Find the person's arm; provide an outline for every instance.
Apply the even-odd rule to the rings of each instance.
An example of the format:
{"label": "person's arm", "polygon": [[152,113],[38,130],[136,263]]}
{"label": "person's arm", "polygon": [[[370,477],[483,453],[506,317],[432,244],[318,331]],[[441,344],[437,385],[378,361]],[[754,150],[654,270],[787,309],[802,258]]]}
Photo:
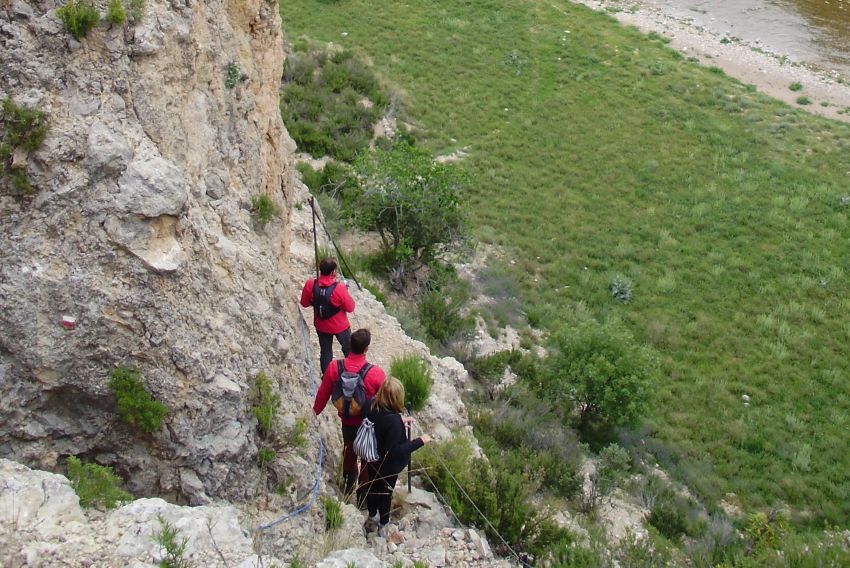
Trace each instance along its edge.
{"label": "person's arm", "polygon": [[323,377],[323,379],[317,391],[313,407],[314,413],[317,415],[323,411],[333,391],[333,386],[336,382],[338,373],[336,361],[333,361],[327,368]]}
{"label": "person's arm", "polygon": [[300,300],[300,305],[306,308],[312,306],[313,296],[313,292],[312,292],[314,280],[313,278],[308,279],[303,288]]}
{"label": "person's arm", "polygon": [[388,420],[387,429],[385,433],[387,441],[392,441],[392,445],[387,444],[386,449],[391,459],[396,460],[402,460],[409,454],[423,446],[426,441],[423,437],[408,441],[406,437],[404,425],[400,415],[395,415],[394,419]]}
{"label": "person's arm", "polygon": [[344,311],[348,313],[353,313],[355,309],[355,303],[348,290],[347,285],[340,283],[334,290],[331,300],[331,305],[341,308]]}

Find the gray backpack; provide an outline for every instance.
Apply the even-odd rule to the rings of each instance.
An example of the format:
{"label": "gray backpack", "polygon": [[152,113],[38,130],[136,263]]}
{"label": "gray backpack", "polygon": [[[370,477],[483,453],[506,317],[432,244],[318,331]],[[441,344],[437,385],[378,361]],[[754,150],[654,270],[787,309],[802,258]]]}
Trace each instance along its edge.
{"label": "gray backpack", "polygon": [[359,416],[363,407],[367,401],[364,383],[365,376],[373,366],[367,363],[356,373],[345,370],[344,364],[344,360],[337,360],[338,372],[339,377],[334,387],[332,394],[332,403],[343,416],[345,418],[352,416]]}

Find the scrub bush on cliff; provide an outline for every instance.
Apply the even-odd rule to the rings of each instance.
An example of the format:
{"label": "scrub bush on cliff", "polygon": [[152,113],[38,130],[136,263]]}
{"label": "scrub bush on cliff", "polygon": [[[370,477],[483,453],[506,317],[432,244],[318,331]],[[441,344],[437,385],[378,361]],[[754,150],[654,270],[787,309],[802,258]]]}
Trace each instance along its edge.
{"label": "scrub bush on cliff", "polygon": [[590,433],[602,433],[616,427],[633,424],[642,416],[649,398],[649,384],[655,371],[655,359],[648,348],[637,344],[625,328],[614,322],[600,323],[593,321],[587,321],[566,328],[553,337],[551,353],[547,363],[549,372],[538,376],[538,387],[569,407],[576,407],[579,412],[579,429],[586,435]]}
{"label": "scrub bush on cliff", "polygon": [[435,162],[427,151],[413,146],[406,142],[399,142],[386,149],[378,149],[370,153],[361,154],[354,163],[357,185],[346,199],[351,216],[360,229],[378,231],[385,254],[405,250],[407,259],[423,260],[429,258],[437,244],[448,244],[458,240],[464,233],[465,222],[459,196],[468,181],[454,166]]}

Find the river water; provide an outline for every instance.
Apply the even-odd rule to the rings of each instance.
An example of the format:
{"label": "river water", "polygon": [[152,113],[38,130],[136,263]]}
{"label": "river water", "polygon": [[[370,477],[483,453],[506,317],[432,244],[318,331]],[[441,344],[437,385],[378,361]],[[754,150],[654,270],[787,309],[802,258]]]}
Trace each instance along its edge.
{"label": "river water", "polygon": [[694,23],[728,36],[755,43],[770,51],[786,55],[792,60],[816,64],[828,71],[835,70],[850,79],[850,0],[654,0],[652,3],[662,8],[665,12],[692,19]]}

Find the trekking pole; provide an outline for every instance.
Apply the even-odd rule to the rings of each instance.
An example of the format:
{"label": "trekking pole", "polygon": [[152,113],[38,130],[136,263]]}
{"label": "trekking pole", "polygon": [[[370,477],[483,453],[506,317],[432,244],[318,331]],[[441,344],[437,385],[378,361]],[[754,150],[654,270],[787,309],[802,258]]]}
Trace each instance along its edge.
{"label": "trekking pole", "polygon": [[316,273],[316,280],[318,283],[319,275],[319,270],[318,247],[317,239],[316,220],[317,214],[315,208],[314,201],[314,197],[310,196],[309,202],[311,207],[312,217],[312,227],[314,247],[314,258]]}
{"label": "trekking pole", "polygon": [[329,238],[340,260],[345,268],[346,272],[354,281],[358,287],[358,289],[362,291],[362,287],[353,271],[348,264],[345,258],[339,248],[334,238],[326,226],[323,219],[319,216],[319,222],[321,223],[322,227]]}
{"label": "trekking pole", "polygon": [[[407,472],[408,494],[412,493],[411,492],[411,475],[412,453],[409,453],[408,456]],[[408,421],[407,428],[408,440],[410,441],[412,433],[412,425]],[[406,403],[406,409],[409,417],[411,415],[412,407],[411,403]]]}

